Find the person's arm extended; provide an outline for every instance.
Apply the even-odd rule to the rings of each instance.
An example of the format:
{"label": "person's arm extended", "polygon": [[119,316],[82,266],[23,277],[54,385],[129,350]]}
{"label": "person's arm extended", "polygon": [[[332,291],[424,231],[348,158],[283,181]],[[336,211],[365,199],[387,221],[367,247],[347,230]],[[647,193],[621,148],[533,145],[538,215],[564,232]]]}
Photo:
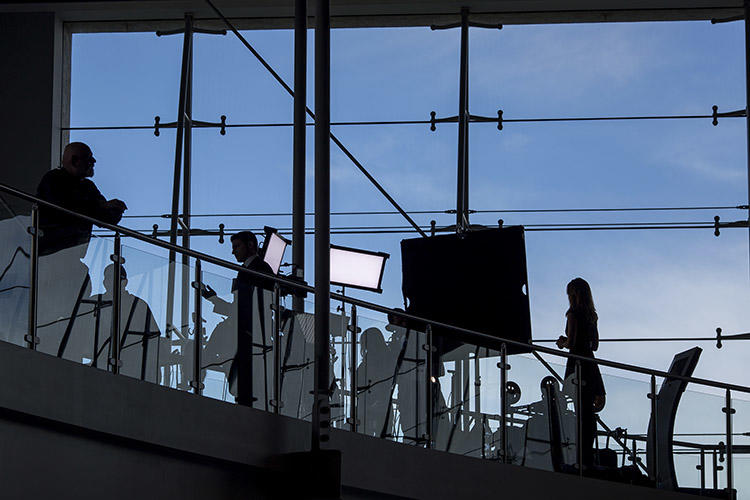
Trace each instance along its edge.
{"label": "person's arm extended", "polygon": [[232,314],[234,307],[232,302],[229,302],[215,295],[207,299],[213,304],[213,309],[215,313],[226,316],[230,316]]}
{"label": "person's arm extended", "polygon": [[107,200],[99,191],[96,187],[93,182],[89,182],[87,187],[91,192],[91,197],[86,197],[90,200],[85,209],[86,215],[90,216],[107,223],[116,224],[120,222],[123,213],[127,208],[125,203],[118,199]]}
{"label": "person's arm extended", "polygon": [[204,285],[204,289],[201,292],[202,297],[212,303],[214,312],[226,316],[230,316],[232,313],[234,308],[233,304],[221,298],[216,294],[215,290],[208,285]]}

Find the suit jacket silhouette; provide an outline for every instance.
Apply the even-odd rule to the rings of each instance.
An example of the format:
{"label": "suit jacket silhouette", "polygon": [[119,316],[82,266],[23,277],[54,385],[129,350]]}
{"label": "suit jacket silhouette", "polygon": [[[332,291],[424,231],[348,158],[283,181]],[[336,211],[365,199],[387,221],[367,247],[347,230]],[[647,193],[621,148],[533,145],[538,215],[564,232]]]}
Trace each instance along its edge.
{"label": "suit jacket silhouette", "polygon": [[[254,336],[253,327],[253,315],[255,310],[253,300],[257,300],[259,314],[264,315],[267,309],[263,301],[263,290],[273,289],[273,280],[260,278],[253,276],[248,273],[238,272],[238,276],[233,281],[232,289],[237,303],[237,351],[230,372],[230,386],[233,378],[237,381],[237,402],[250,406],[255,399],[253,392],[253,340]],[[257,254],[245,268],[273,276],[273,272],[268,264]],[[265,322],[261,316],[259,323],[262,329]],[[260,348],[265,350],[265,345]]]}

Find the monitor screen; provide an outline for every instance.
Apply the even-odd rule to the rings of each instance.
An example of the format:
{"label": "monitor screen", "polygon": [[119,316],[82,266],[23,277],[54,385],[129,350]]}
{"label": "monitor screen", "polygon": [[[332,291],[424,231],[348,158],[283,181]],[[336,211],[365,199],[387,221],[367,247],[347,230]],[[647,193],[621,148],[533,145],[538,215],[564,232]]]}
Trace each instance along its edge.
{"label": "monitor screen", "polygon": [[268,233],[264,247],[265,248],[264,261],[267,262],[275,274],[278,274],[288,242],[277,234],[275,233]]}

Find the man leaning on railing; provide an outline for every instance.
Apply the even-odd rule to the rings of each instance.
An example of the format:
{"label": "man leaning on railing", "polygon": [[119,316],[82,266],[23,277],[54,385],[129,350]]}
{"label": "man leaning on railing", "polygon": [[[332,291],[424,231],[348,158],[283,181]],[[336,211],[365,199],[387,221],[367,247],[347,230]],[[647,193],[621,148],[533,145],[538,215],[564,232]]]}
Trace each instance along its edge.
{"label": "man leaning on railing", "polygon": [[[80,362],[85,358],[92,359],[96,357],[91,339],[91,333],[94,328],[91,312],[84,302],[89,299],[92,289],[89,268],[82,261],[87,252],[93,224],[82,219],[42,205],[39,209],[39,225],[41,232],[39,241],[38,284],[39,291],[37,324],[40,341],[38,347],[40,351]],[[90,148],[85,143],[75,142],[65,146],[61,167],[48,172],[44,175],[37,188],[37,196],[43,200],[60,206],[68,210],[108,223],[119,223],[126,206],[121,200],[106,200],[89,177],[93,176],[95,160]]]}
{"label": "man leaning on railing", "polygon": [[[37,189],[37,196],[44,200],[107,223],[117,224],[127,208],[126,204],[118,199],[107,200],[89,178],[93,176],[96,161],[89,146],[81,142],[72,142],[65,147],[61,167],[46,173],[41,180]],[[42,233],[40,240],[40,255],[47,255],[69,247],[87,244],[91,236],[92,227],[91,223],[45,207],[40,207],[40,226]]]}

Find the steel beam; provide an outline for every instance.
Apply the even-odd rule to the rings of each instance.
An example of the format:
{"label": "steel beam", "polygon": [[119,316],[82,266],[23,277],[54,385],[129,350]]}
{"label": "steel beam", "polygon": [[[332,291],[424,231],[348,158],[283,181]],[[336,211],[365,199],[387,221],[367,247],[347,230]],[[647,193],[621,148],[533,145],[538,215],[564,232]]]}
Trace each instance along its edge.
{"label": "steel beam", "polygon": [[[191,27],[186,83],[185,104],[183,149],[184,149],[182,178],[183,182],[182,195],[182,248],[190,249],[191,207],[191,201],[192,191],[191,186],[192,172],[191,168],[192,152],[192,103],[193,63],[193,35]],[[190,256],[182,254],[181,318],[180,329],[186,329],[190,323],[190,290],[188,286],[190,279]]]}
{"label": "steel beam", "polygon": [[468,163],[469,135],[468,76],[468,50],[469,22],[468,17],[469,13],[468,8],[462,7],[461,12],[460,72],[459,81],[458,137],[457,193],[456,230],[461,233],[468,228],[468,202]]}
{"label": "steel beam", "polygon": [[34,204],[31,209],[31,225],[28,229],[31,237],[30,246],[29,263],[30,276],[29,289],[28,326],[25,338],[30,349],[36,350],[38,341],[37,334],[38,295],[38,289],[39,239],[40,235],[39,222],[39,209],[38,205]]}
{"label": "steel beam", "polygon": [[330,332],[329,328],[330,292],[330,11],[329,0],[318,0],[316,4],[315,26],[315,361],[314,406],[312,428],[312,450],[320,450],[320,444],[328,441],[330,424],[329,377],[329,366]]}
{"label": "steel beam", "polygon": [[[187,99],[189,88],[190,63],[192,51],[193,25],[193,19],[191,15],[186,15],[184,29],[181,76],[176,127],[176,138],[171,215],[170,232],[170,245],[177,246],[177,238],[180,198],[180,187],[182,159],[185,119],[187,108]],[[170,249],[169,258],[166,323],[166,333],[169,338],[174,327],[173,322],[175,291],[176,265],[176,252]]]}
{"label": "steel beam", "polygon": [[[746,86],[746,131],[747,137],[746,141],[747,155],[747,173],[748,195],[748,221],[750,221],[750,2],[744,1],[744,8],[745,56]],[[749,245],[748,252],[748,258],[750,263],[750,223],[748,226],[748,241]]]}
{"label": "steel beam", "polygon": [[[307,69],[307,0],[295,0],[294,51],[294,98],[293,110],[294,124],[293,153],[293,175],[292,262],[293,275],[298,278],[304,280],[305,247],[306,149],[306,101]],[[295,295],[293,299],[293,311],[300,312],[304,310],[304,299]]]}
{"label": "steel beam", "polygon": [[122,264],[121,237],[118,232],[114,238],[114,252],[112,259],[114,264],[113,273],[112,306],[110,344],[111,357],[107,360],[113,374],[119,374],[121,362],[120,361],[120,328],[121,306],[122,282]]}

